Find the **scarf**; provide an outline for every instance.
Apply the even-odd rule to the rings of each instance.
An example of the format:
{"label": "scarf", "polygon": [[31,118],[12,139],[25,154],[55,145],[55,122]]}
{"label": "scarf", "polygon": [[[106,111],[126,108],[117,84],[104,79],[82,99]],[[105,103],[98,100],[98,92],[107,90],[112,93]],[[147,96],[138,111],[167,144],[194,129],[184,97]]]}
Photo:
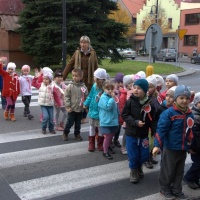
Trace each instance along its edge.
{"label": "scarf", "polygon": [[178,103],[174,102],[174,103],[178,108],[181,112],[186,113],[188,111],[188,107],[184,108],[181,107]]}

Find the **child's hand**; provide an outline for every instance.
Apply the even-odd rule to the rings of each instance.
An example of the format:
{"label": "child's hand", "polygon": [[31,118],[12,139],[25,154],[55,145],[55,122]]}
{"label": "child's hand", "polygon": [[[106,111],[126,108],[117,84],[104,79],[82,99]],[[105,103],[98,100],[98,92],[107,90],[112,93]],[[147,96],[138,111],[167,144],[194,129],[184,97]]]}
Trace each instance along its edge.
{"label": "child's hand", "polygon": [[72,109],[70,108],[68,108],[66,109],[68,113],[72,112]]}
{"label": "child's hand", "polygon": [[157,155],[160,151],[160,148],[158,147],[154,147],[152,153],[153,156]]}
{"label": "child's hand", "polygon": [[84,105],[83,104],[83,109],[87,109],[88,108]]}
{"label": "child's hand", "polygon": [[138,124],[139,127],[143,127],[145,123],[146,122],[139,121]]}

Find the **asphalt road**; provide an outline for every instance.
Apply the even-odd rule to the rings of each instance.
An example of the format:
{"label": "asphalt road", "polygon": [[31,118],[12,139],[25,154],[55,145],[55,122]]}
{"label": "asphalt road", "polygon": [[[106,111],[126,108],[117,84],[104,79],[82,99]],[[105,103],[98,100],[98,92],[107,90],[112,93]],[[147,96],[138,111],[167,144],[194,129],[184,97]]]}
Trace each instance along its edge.
{"label": "asphalt road", "polygon": [[[48,134],[44,135],[41,134],[39,118],[40,110],[39,106],[33,106],[30,110],[35,117],[33,120],[29,120],[23,116],[23,108],[16,108],[16,122],[6,121],[3,118],[3,112],[0,108],[0,122],[1,126],[0,133],[0,200],[20,200],[38,199],[61,200],[114,200],[134,200],[163,200],[159,194],[158,178],[159,174],[159,164],[155,165],[153,169],[148,169],[144,167],[145,177],[137,184],[131,184],[129,181],[129,173],[127,155],[122,155],[119,148],[115,148],[115,154],[113,154],[114,159],[111,161],[107,160],[102,156],[102,152],[95,151],[94,153],[87,152],[88,142],[87,140],[89,127],[87,123],[82,126],[82,130],[83,142],[74,141],[73,128],[71,132],[69,142],[64,142],[61,137],[62,133],[60,131],[55,135]],[[189,85],[192,90],[199,91],[200,65],[190,65],[187,62],[183,67],[194,67],[196,71],[194,74],[182,77],[179,77],[179,83]],[[183,191],[193,199],[200,199],[200,189],[194,190],[189,189],[183,182]],[[187,170],[192,163],[188,155],[186,162],[185,170]],[[158,155],[157,159],[160,159]]]}

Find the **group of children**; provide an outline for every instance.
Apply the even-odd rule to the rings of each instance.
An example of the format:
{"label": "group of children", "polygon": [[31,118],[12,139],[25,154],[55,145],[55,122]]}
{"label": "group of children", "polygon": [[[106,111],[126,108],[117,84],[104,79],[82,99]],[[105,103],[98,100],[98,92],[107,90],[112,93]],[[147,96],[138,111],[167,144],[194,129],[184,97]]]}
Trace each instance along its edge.
{"label": "group of children", "polygon": [[[53,79],[53,73],[51,69],[47,67],[36,73],[35,77],[29,75],[30,67],[25,64],[22,68],[22,74],[19,78],[15,72],[16,65],[13,63],[8,63],[6,71],[3,69],[2,60],[0,66],[0,74],[2,75],[4,84],[2,94],[6,99],[7,102],[4,114],[5,119],[15,120],[14,114],[15,104],[17,97],[21,92],[23,101],[25,106],[24,111],[24,116],[28,116],[29,120],[34,117],[30,114],[29,106],[31,98],[31,85],[39,89],[38,103],[41,107],[42,115],[42,133],[46,134],[47,127],[51,133],[55,135],[53,111],[55,107],[55,122],[56,130],[64,131],[62,137],[64,141],[68,141],[68,136],[71,128],[74,124],[74,132],[75,138],[79,141],[83,139],[80,134],[81,126],[82,113],[85,108],[88,112],[89,126],[89,139],[88,151],[92,152],[95,151],[95,142],[97,138],[97,147],[99,151],[103,151],[103,156],[108,159],[113,159],[112,154],[113,153],[112,145],[120,147],[122,154],[128,154],[130,173],[130,182],[135,183],[139,182],[144,176],[143,169],[143,163],[149,168],[158,162],[153,158],[157,153],[161,153],[161,168],[159,180],[160,188],[160,194],[169,200],[174,198],[183,199],[188,199],[182,192],[181,182],[184,174],[184,166],[187,152],[190,152],[193,163],[191,167],[185,175],[184,180],[188,186],[194,189],[200,187],[199,181],[200,177],[200,93],[194,94],[187,85],[178,85],[178,77],[174,74],[167,76],[165,82],[166,90],[161,92],[164,80],[160,75],[154,74],[148,77],[141,71],[134,75],[127,75],[125,76],[121,73],[117,73],[113,81],[109,80],[109,76],[105,69],[99,68],[94,72],[94,83],[89,93],[86,86],[82,81],[83,73],[82,69],[74,69],[72,72],[72,81],[66,86],[63,82],[62,75],[62,71],[58,70],[54,73],[54,82]],[[124,133],[122,137],[122,146],[119,141],[119,136],[122,126]],[[61,122],[58,121],[60,111],[63,111],[63,117]],[[190,110],[189,105],[193,100],[194,106]],[[67,117],[66,125],[64,127],[64,122]]]}

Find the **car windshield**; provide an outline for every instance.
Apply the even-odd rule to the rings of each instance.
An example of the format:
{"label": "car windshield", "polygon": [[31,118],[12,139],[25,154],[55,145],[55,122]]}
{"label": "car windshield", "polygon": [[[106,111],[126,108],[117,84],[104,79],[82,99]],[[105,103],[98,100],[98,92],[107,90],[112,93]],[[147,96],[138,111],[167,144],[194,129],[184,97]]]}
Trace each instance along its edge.
{"label": "car windshield", "polygon": [[176,50],[174,49],[168,49],[168,52],[171,53],[176,53]]}

